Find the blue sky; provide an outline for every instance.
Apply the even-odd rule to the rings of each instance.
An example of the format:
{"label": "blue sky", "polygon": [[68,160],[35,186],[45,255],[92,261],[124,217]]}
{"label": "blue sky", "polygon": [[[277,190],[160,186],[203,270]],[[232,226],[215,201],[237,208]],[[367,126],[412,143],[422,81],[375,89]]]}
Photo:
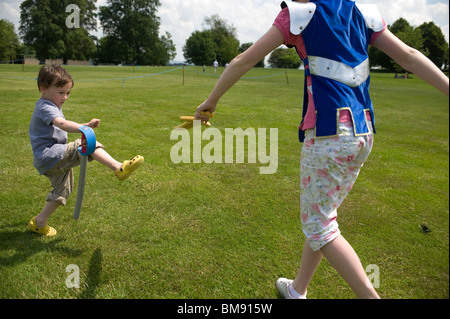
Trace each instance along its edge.
{"label": "blue sky", "polygon": [[[265,0],[255,1],[233,0],[220,1],[202,0],[160,0],[161,4],[159,8],[158,15],[161,19],[160,33],[171,32],[177,51],[177,56],[174,60],[183,61],[182,46],[193,31],[202,29],[202,23],[205,17],[217,14],[235,27],[238,32],[238,38],[241,43],[254,42],[268,30],[272,24],[279,11],[281,0]],[[391,24],[401,17],[405,18],[410,24],[417,26],[425,22],[432,21],[440,26],[449,43],[449,1],[439,0],[356,0],[361,3],[376,3],[387,24]],[[23,0],[0,0],[0,19],[7,19],[15,24],[17,33],[20,19],[20,4]],[[97,0],[97,6],[106,5],[106,0]],[[101,30],[97,30],[96,36],[102,36]]]}

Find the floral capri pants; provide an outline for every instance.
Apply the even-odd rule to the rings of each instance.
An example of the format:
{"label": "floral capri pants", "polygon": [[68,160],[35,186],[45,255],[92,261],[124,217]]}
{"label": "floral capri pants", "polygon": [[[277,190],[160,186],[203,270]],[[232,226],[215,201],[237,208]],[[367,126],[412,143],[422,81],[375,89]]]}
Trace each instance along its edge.
{"label": "floral capri pants", "polygon": [[306,131],[305,139],[301,154],[301,184],[300,201],[302,229],[312,249],[317,251],[340,235],[337,220],[337,210],[352,188],[364,163],[370,154],[373,144],[373,134],[362,136],[354,136],[352,122],[339,124],[339,136],[332,138],[314,138],[314,130]]}

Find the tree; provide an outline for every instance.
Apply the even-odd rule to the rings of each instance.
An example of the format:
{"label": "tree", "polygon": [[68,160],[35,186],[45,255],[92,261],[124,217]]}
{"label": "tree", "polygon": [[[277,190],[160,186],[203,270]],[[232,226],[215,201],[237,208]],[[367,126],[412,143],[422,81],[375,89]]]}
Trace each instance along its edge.
{"label": "tree", "polygon": [[394,34],[396,34],[400,32],[405,32],[412,31],[413,29],[413,28],[406,19],[402,18],[400,18],[394,22],[390,27],[389,25],[389,30]]}
{"label": "tree", "polygon": [[[441,29],[432,22],[422,24],[420,27],[415,28],[408,23],[403,17],[393,23],[389,28],[391,32],[408,45],[420,51],[432,61],[440,68],[448,65],[448,45],[442,32]],[[382,52],[374,47],[370,47],[369,52],[369,57],[371,66],[380,66],[391,71],[400,72],[406,71]]]}
{"label": "tree", "polygon": [[294,49],[289,49],[281,47],[272,52],[270,56],[268,61],[269,65],[273,68],[289,68],[298,69],[301,64],[300,58]]}
{"label": "tree", "polygon": [[225,20],[221,19],[219,15],[214,15],[205,18],[204,21],[205,28],[210,31],[215,47],[216,58],[220,65],[224,65],[229,62],[236,57],[239,53],[239,41],[236,36],[237,32],[236,29]]}
{"label": "tree", "polygon": [[[400,18],[394,22],[389,28],[390,31],[408,45],[422,51],[423,43],[420,31],[411,26],[405,18]],[[371,66],[380,66],[386,69],[397,72],[404,72],[404,70],[393,60],[381,51],[373,47],[369,47],[369,58]]]}
{"label": "tree", "polygon": [[[254,44],[250,42],[251,43],[244,43],[239,46],[239,53],[243,53],[244,52]],[[255,67],[259,67],[264,68],[265,66],[265,62],[263,58],[262,60],[258,62],[255,66]]]}
{"label": "tree", "polygon": [[113,44],[116,49],[113,59],[114,61],[118,60],[125,64],[154,65],[165,64],[174,56],[175,48],[170,33],[167,33],[159,39],[160,18],[156,15],[157,9],[160,5],[160,0],[108,0],[106,6],[101,6],[99,15],[102,27],[105,35],[110,38],[106,41],[100,41],[100,51],[99,56],[105,57],[109,55],[103,51],[110,49],[107,47],[103,47],[102,44]]}
{"label": "tree", "polygon": [[444,58],[444,70],[445,68],[448,72],[449,66],[449,46],[447,46],[445,51]]}
{"label": "tree", "polygon": [[424,23],[417,28],[422,32],[423,45],[429,53],[428,58],[436,64],[440,68],[448,64],[448,59],[446,59],[446,55],[448,51],[449,46],[441,29],[436,25],[432,22],[427,22],[429,23]]}
{"label": "tree", "polygon": [[[391,32],[392,32],[401,40],[407,45],[416,49],[422,52],[426,56],[429,54],[425,47],[424,49],[424,44],[421,31],[417,28],[415,28],[408,23],[404,18],[399,18],[390,28]],[[395,72],[406,72],[398,63],[393,60],[390,60],[391,69]]]}
{"label": "tree", "polygon": [[111,36],[105,36],[98,41],[97,47],[97,51],[95,59],[95,64],[112,64],[119,65],[123,60],[118,52],[121,52],[125,50],[124,45],[120,40]]}
{"label": "tree", "polygon": [[64,36],[64,49],[61,55],[64,64],[67,64],[68,59],[81,60],[88,60],[95,55],[96,51],[96,47],[94,41],[96,37],[91,37],[85,29],[78,28],[67,31]]}
{"label": "tree", "polygon": [[0,22],[0,61],[14,60],[19,52],[20,47],[20,43],[17,35],[15,32],[13,23],[5,19],[1,19]]}
{"label": "tree", "polygon": [[157,64],[164,65],[165,65],[175,58],[176,54],[176,48],[174,44],[172,39],[172,35],[168,32],[166,31],[165,35],[160,36],[161,51],[159,57],[160,55],[160,62]]}
{"label": "tree", "polygon": [[[24,0],[20,6],[21,10],[20,27],[19,29],[25,44],[32,47],[35,51],[40,63],[43,64],[47,58],[63,58],[65,64],[68,59],[87,59],[93,55],[95,51],[94,41],[89,35],[88,31],[96,29],[95,0]],[[76,5],[79,9],[79,27],[69,27],[66,22],[71,13],[66,11],[69,5]]]}
{"label": "tree", "polygon": [[191,63],[195,65],[203,65],[210,64],[215,58],[215,46],[213,41],[212,36],[210,31],[194,31],[191,35],[187,40],[183,48],[183,54],[185,58],[187,63]]}

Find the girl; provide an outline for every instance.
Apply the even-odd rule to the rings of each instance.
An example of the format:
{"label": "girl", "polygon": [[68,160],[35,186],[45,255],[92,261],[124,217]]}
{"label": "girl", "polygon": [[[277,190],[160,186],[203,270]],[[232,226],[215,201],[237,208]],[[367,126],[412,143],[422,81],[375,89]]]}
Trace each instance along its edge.
{"label": "girl", "polygon": [[321,260],[324,256],[344,279],[359,298],[380,298],[370,283],[355,251],[340,233],[337,222],[337,209],[349,192],[372,148],[375,118],[369,94],[370,80],[368,58],[368,46],[372,45],[384,52],[400,65],[447,95],[449,94],[449,79],[431,61],[418,51],[408,46],[391,33],[374,5],[358,5],[348,0],[283,1],[281,11],[270,30],[251,47],[232,61],[221,77],[205,102],[198,106],[195,118],[206,121],[210,119],[200,113],[207,111],[213,114],[219,100],[243,75],[268,54],[282,44],[294,47],[305,64],[305,80],[303,117],[299,130],[299,137],[303,145],[301,157],[301,213],[302,229],[306,237],[300,268],[297,276],[293,281],[282,277],[276,283],[277,290],[287,299],[305,299],[308,285]]}

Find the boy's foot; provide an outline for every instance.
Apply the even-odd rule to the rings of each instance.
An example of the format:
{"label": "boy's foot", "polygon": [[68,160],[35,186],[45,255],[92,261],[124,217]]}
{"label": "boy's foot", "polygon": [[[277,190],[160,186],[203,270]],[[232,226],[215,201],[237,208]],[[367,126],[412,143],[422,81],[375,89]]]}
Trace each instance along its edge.
{"label": "boy's foot", "polygon": [[120,181],[122,181],[128,178],[135,170],[139,168],[144,161],[144,157],[139,155],[133,158],[134,159],[124,161],[121,168],[115,172],[115,174]]}
{"label": "boy's foot", "polygon": [[28,225],[28,228],[32,231],[37,233],[48,237],[55,236],[57,233],[57,231],[53,228],[47,225],[43,227],[38,227],[36,221],[36,217],[33,217],[30,221]]}

